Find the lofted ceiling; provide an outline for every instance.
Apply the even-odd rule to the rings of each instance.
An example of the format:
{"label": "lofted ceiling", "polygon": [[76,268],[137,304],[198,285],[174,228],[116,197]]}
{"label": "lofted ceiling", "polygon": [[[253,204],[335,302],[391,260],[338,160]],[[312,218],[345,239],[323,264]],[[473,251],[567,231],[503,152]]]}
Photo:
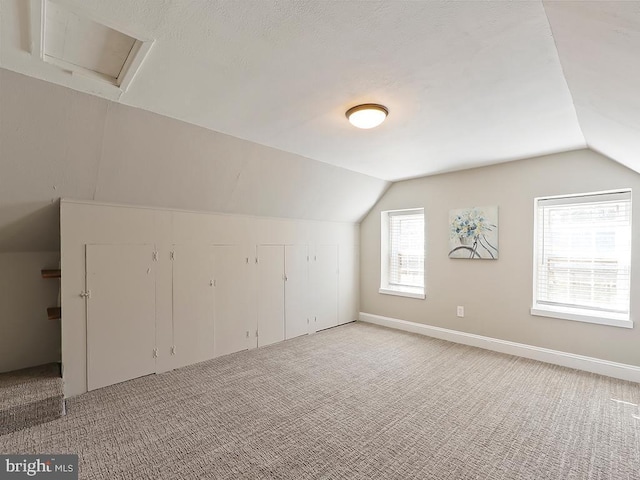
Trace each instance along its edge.
{"label": "lofted ceiling", "polygon": [[[191,0],[55,0],[55,4],[138,38],[152,41],[154,45],[126,90],[61,69],[32,56],[32,8],[39,0],[0,0],[0,67],[250,141],[385,180],[392,181],[580,148],[588,146],[639,172],[640,128],[640,61],[640,2],[445,1]],[[386,105],[391,113],[382,127],[367,131],[357,130],[347,122],[343,113],[352,106],[369,101]]]}

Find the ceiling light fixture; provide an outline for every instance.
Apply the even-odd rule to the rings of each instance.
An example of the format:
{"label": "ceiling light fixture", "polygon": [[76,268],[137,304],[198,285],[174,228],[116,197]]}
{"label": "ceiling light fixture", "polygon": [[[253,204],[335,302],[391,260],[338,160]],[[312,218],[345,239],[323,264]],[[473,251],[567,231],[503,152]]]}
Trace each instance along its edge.
{"label": "ceiling light fixture", "polygon": [[386,118],[388,114],[388,109],[382,105],[376,104],[362,104],[353,107],[346,111],[346,116],[351,124],[358,128],[364,129],[368,129],[376,127],[382,123]]}

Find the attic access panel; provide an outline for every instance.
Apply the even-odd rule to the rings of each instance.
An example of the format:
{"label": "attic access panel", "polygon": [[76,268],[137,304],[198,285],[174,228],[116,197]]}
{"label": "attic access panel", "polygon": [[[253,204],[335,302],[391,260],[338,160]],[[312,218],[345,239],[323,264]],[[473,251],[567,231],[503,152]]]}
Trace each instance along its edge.
{"label": "attic access panel", "polygon": [[114,28],[89,16],[62,6],[51,0],[32,0],[32,20],[34,25],[33,54],[38,56],[43,60],[70,72],[80,74],[115,85],[123,90],[128,86],[149,50],[153,42],[143,40]]}

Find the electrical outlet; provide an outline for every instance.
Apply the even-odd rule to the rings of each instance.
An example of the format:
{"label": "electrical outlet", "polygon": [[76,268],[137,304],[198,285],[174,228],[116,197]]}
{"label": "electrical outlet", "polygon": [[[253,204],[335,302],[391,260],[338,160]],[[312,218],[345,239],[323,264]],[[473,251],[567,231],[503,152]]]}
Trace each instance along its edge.
{"label": "electrical outlet", "polygon": [[464,317],[464,307],[462,306],[457,306],[457,317]]}

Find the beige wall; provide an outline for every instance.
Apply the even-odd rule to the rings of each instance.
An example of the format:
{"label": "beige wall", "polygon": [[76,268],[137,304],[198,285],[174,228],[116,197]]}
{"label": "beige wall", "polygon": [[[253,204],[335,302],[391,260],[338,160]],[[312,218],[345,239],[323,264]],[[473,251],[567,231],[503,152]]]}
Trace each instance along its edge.
{"label": "beige wall", "polygon": [[46,308],[57,305],[60,280],[41,278],[41,268],[59,268],[59,252],[26,252],[24,253],[0,253],[0,372],[8,371],[53,362],[60,361],[60,320],[48,320]]}
{"label": "beige wall", "polygon": [[[636,295],[640,287],[640,209],[634,205],[633,222],[632,282],[631,316],[637,325],[632,329],[605,326],[551,318],[531,316],[529,312],[532,300],[533,198],[540,196],[588,192],[631,187],[634,193],[640,192],[640,175],[592,151],[583,150],[395,183],[361,223],[361,290],[360,303],[362,312],[400,319],[526,344],[640,366],[640,295]],[[426,300],[420,300],[379,294],[380,270],[380,212],[385,210],[424,206],[426,227]],[[448,213],[450,209],[490,205],[499,205],[499,226],[500,258],[496,261],[473,261],[448,258]],[[465,306],[465,318],[456,318],[456,305]]]}

